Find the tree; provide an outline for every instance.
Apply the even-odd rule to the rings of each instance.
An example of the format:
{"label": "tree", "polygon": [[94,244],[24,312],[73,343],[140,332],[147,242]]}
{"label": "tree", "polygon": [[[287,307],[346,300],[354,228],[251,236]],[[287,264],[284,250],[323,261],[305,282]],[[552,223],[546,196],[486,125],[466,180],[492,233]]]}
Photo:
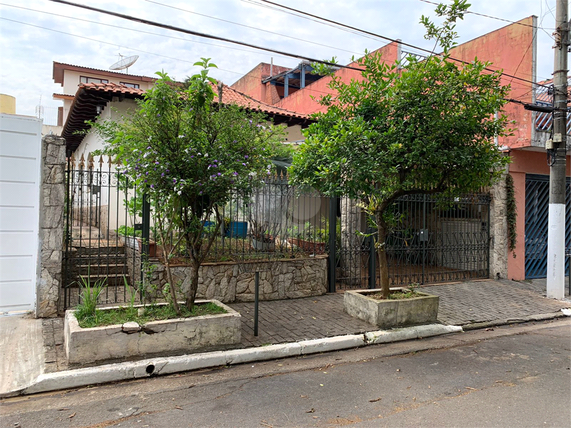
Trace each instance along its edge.
{"label": "tree", "polygon": [[379,263],[382,295],[388,299],[389,283],[385,240],[393,219],[391,207],[397,198],[411,194],[438,194],[452,196],[475,191],[491,184],[500,174],[500,167],[507,162],[494,143],[494,137],[504,134],[507,118],[501,113],[509,88],[500,84],[500,72],[489,73],[485,69],[489,64],[476,60],[466,65],[451,61],[449,50],[454,44],[456,19],[461,19],[468,7],[465,0],[455,0],[450,6],[438,6],[436,13],[446,19],[440,28],[424,16],[421,21],[427,29],[427,38],[435,38],[444,51],[442,55],[433,55],[421,61],[410,55],[405,69],[384,63],[379,55],[366,55],[357,62],[364,67],[361,80],[344,83],[335,75],[330,84],[336,95],[324,95],[319,102],[329,110],[317,115],[317,121],[306,130],[306,139],[295,155],[291,171],[295,183],[314,187],[331,196],[343,196],[359,200],[361,206],[370,217],[376,230],[374,238]]}
{"label": "tree", "polygon": [[[176,290],[170,270],[169,260],[179,246],[183,245],[191,262],[192,272],[189,289],[185,292],[185,307],[192,311],[198,287],[199,269],[209,252],[223,222],[222,209],[235,191],[246,198],[263,176],[269,174],[268,154],[274,144],[282,138],[282,131],[268,124],[264,115],[245,111],[238,106],[213,104],[215,80],[208,76],[208,68],[215,66],[204,59],[196,64],[203,67],[200,73],[188,79],[186,89],[172,81],[166,73],[157,73],[160,78],[139,103],[136,112],[120,121],[100,123],[97,127],[107,141],[107,153],[113,155],[121,165],[118,170],[147,194],[153,203],[155,223],[163,250],[171,302],[178,313]],[[215,224],[213,230],[206,234],[204,225],[207,220]]]}

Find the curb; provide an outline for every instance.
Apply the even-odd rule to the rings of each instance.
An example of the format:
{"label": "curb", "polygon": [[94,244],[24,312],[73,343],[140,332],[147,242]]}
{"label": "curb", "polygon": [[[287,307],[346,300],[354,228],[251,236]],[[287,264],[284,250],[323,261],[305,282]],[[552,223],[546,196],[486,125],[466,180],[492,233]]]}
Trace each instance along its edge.
{"label": "curb", "polygon": [[543,321],[560,318],[566,317],[570,316],[560,311],[559,312],[543,314],[532,315],[520,318],[502,319],[468,324],[462,325],[463,331],[469,331],[473,330],[506,325],[530,322],[537,321]]}
{"label": "curb", "polygon": [[111,364],[95,367],[83,368],[40,375],[33,384],[18,390],[0,394],[0,398],[74,388],[119,381],[128,380],[222,366],[277,359],[355,348],[371,345],[416,339],[464,331],[462,327],[449,325],[432,324],[398,329],[374,331],[362,334],[340,336],[250,348],[211,352],[171,357],[154,358],[131,362]]}

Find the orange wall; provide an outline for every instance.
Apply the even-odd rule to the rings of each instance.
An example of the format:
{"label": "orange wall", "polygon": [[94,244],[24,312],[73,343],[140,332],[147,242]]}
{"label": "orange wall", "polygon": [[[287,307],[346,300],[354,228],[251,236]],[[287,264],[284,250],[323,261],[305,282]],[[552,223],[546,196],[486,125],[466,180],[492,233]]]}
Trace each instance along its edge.
{"label": "orange wall", "polygon": [[[317,112],[325,111],[324,107],[318,104],[318,100],[324,95],[334,93],[328,86],[332,77],[324,77],[299,90],[278,102],[275,106],[300,113],[309,114]],[[398,59],[398,45],[395,43],[391,43],[375,51],[381,53],[384,61],[392,63]],[[345,68],[341,68],[334,74],[340,77],[343,82],[348,83],[352,79],[362,79],[360,72],[358,71]],[[350,66],[355,67],[359,67],[358,63],[351,63]]]}
{"label": "orange wall", "polygon": [[[526,173],[533,174],[549,175],[549,167],[547,163],[546,153],[520,150],[513,150],[510,154],[512,162],[509,166],[509,172],[512,176],[514,180],[514,185],[517,215],[516,229],[517,235],[517,242],[515,250],[508,255],[508,279],[521,280],[525,279],[525,185]],[[567,176],[571,176],[571,159],[568,155],[567,160]]]}
{"label": "orange wall", "polygon": [[274,104],[270,101],[272,98],[272,92],[268,93],[269,85],[262,84],[262,80],[270,76],[270,69],[272,76],[288,70],[290,68],[264,63],[260,63],[249,72],[233,84],[231,86],[232,88],[252,97],[253,98],[270,104]]}
{"label": "orange wall", "polygon": [[[530,16],[518,22],[526,25],[512,24],[482,36],[458,46],[451,51],[452,57],[466,61],[472,61],[476,56],[479,60],[491,62],[490,69],[502,69],[506,73],[530,81],[535,81],[536,77],[535,68],[533,62],[533,54],[536,48],[536,42],[532,25],[536,24],[537,17]],[[505,107],[504,111],[515,123],[509,126],[513,128],[513,136],[501,138],[500,145],[506,145],[512,148],[530,146],[532,134],[532,112],[524,110],[522,104],[508,103]],[[530,82],[524,82],[508,77],[502,77],[502,84],[511,84],[511,92],[509,97],[528,103],[532,103],[532,86]]]}

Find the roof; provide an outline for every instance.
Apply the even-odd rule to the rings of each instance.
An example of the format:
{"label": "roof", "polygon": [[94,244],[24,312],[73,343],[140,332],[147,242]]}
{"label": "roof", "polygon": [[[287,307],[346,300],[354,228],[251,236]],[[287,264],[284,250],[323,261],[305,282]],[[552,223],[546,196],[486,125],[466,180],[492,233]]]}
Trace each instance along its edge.
{"label": "roof", "polygon": [[53,61],[53,78],[54,82],[63,85],[64,70],[89,73],[93,73],[102,76],[115,77],[119,78],[122,77],[134,81],[155,82],[157,78],[146,76],[136,75],[111,71],[109,70],[98,69],[80,66]]}
{"label": "roof", "polygon": [[[553,107],[553,79],[549,79],[539,83],[539,84],[535,89],[535,104],[548,107]],[[536,115],[535,126],[538,131],[550,132],[552,130],[553,120],[553,114],[550,112],[537,112]],[[567,122],[566,127],[568,135],[571,135],[571,114],[568,110],[567,117]],[[568,78],[567,85],[568,83],[568,95],[571,95],[571,78]]]}
{"label": "roof", "polygon": [[[117,96],[120,102],[126,99],[139,99],[143,97],[145,91],[141,89],[113,83],[81,83],[71,105],[70,111],[63,129],[61,136],[65,138],[68,151],[71,152],[75,151],[85,136],[85,131],[89,130],[90,126],[86,121],[93,121],[113,98]],[[314,120],[307,115],[297,113],[270,105],[254,99],[226,85],[222,85],[222,100],[224,104],[236,104],[249,110],[261,112],[272,118],[275,124],[285,123],[289,125],[305,124]],[[214,103],[218,103],[218,93],[217,89]]]}
{"label": "roof", "polygon": [[[223,85],[222,94],[222,100],[223,104],[237,104],[250,110],[262,112],[272,116],[276,124],[286,122],[283,118],[299,119],[303,121],[311,120],[309,115],[298,113],[271,105],[255,99],[227,85]],[[218,91],[215,90],[216,94],[215,98],[215,102],[218,102]]]}

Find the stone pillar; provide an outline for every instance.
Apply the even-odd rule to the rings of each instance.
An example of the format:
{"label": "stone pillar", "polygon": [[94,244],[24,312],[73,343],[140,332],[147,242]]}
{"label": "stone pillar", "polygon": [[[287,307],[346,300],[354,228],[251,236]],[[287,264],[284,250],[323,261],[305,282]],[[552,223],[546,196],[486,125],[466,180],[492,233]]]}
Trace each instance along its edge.
{"label": "stone pillar", "polygon": [[38,262],[36,317],[57,317],[59,291],[62,285],[62,265],[64,222],[65,192],[65,164],[66,144],[63,138],[52,135],[48,135],[42,138],[42,175],[40,193],[40,213],[39,240],[40,256]]}
{"label": "stone pillar", "polygon": [[506,181],[507,167],[506,170],[499,180],[494,184],[490,190],[491,199],[490,206],[490,263],[489,276],[493,279],[508,278],[508,242],[506,198]]}

